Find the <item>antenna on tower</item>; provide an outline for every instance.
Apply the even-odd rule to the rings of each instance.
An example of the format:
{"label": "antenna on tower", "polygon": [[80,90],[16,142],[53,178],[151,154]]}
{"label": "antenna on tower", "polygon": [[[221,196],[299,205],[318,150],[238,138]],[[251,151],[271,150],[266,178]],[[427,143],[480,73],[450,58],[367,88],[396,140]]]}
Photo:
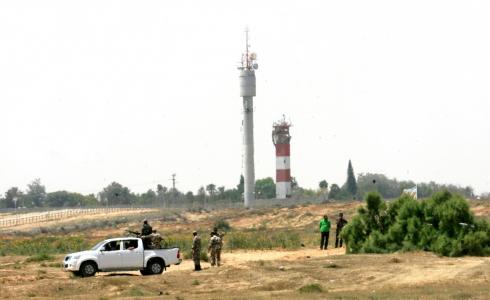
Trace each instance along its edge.
{"label": "antenna on tower", "polygon": [[247,26],[245,29],[245,43],[246,41],[245,48],[245,52],[242,56],[242,66],[238,69],[248,69],[246,70],[258,69],[258,64],[256,63],[257,55],[256,53],[252,52],[249,51],[250,46],[249,41],[249,30]]}

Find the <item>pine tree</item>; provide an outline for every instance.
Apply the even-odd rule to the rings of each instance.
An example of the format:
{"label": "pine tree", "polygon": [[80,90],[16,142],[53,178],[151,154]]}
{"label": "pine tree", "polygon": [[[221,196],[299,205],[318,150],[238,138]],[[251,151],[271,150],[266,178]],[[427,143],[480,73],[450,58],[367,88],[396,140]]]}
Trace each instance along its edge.
{"label": "pine tree", "polygon": [[356,196],[357,192],[357,184],[352,165],[351,160],[349,160],[347,173],[347,177],[346,188],[349,193],[353,196]]}

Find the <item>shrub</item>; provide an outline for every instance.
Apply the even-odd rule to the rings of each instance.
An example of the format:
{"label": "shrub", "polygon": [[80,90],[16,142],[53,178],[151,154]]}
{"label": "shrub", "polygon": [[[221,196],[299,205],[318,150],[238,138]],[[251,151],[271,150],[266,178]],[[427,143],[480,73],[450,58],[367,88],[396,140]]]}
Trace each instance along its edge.
{"label": "shrub", "polygon": [[323,292],[323,289],[319,284],[315,283],[313,284],[309,284],[301,287],[299,290],[300,293],[319,293]]}
{"label": "shrub", "polygon": [[214,227],[218,228],[219,231],[228,231],[232,228],[231,227],[229,223],[229,222],[224,219],[219,219],[214,223]]}
{"label": "shrub", "polygon": [[422,201],[418,201],[406,195],[387,205],[377,193],[369,193],[366,198],[366,208],[362,207],[358,209],[358,213],[342,231],[342,235],[346,242],[348,253],[382,253],[398,251],[426,250],[447,256],[474,255],[490,255],[490,224],[484,220],[476,221],[469,208],[468,203],[461,197],[445,191],[434,194],[432,198]]}
{"label": "shrub", "polygon": [[40,253],[35,255],[34,255],[27,258],[26,261],[27,262],[34,262],[47,261],[45,260],[49,261],[54,259],[54,257],[48,254],[44,253]]}

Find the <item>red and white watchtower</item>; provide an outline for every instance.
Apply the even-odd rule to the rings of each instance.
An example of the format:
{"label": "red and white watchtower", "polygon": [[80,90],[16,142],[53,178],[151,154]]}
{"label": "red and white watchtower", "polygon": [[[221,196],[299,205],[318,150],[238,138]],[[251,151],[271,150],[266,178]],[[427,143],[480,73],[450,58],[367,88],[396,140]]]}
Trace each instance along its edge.
{"label": "red and white watchtower", "polygon": [[278,121],[273,124],[272,138],[275,146],[276,152],[276,198],[281,199],[289,198],[292,194],[291,185],[290,158],[290,143],[291,137],[289,133],[290,123],[286,122],[285,118],[283,116],[283,120]]}

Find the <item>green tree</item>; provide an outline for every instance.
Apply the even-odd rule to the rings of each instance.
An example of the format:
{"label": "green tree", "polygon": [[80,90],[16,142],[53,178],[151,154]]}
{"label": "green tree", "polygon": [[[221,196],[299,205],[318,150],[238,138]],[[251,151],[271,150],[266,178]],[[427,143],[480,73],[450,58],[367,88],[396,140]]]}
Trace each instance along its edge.
{"label": "green tree", "polygon": [[244,192],[244,177],[245,176],[241,175],[240,176],[239,184],[237,186],[237,190],[240,195],[241,196]]}
{"label": "green tree", "polygon": [[[2,199],[2,202],[1,207],[10,208],[18,207],[22,206],[22,199],[23,195],[21,191],[16,187],[12,187],[6,192],[5,193],[5,198]],[[14,202],[18,201],[17,202],[17,203]]]}
{"label": "green tree", "polygon": [[213,199],[215,194],[216,194],[216,185],[211,183],[206,186],[206,190],[208,193],[211,199]]}
{"label": "green tree", "polygon": [[357,194],[357,184],[356,179],[352,165],[351,160],[349,160],[348,164],[347,175],[347,179],[345,184],[345,188],[348,193],[353,197],[355,197]]}
{"label": "green tree", "polygon": [[140,195],[139,199],[138,203],[139,202],[146,205],[149,204],[157,204],[159,199],[157,193],[151,189],[148,190],[148,191]]}
{"label": "green tree", "polygon": [[328,184],[326,180],[323,180],[319,182],[319,188],[322,196],[325,201],[325,196],[327,195],[328,191]]}
{"label": "green tree", "polygon": [[192,191],[188,191],[185,195],[185,199],[189,201],[193,201],[194,199],[194,195]]}
{"label": "green tree", "polygon": [[45,186],[41,184],[41,183],[40,179],[36,179],[29,184],[28,184],[27,188],[27,192],[23,200],[24,201],[24,205],[28,207],[40,207],[44,206],[47,195],[46,193]]}
{"label": "green tree", "polygon": [[256,196],[257,198],[268,199],[275,198],[276,196],[276,186],[273,179],[271,177],[267,177],[267,178],[257,180],[255,184],[255,190]]}
{"label": "green tree", "polygon": [[80,205],[85,206],[96,206],[98,203],[96,196],[93,194],[88,194],[90,195],[86,195],[83,197],[82,204]]}
{"label": "green tree", "polygon": [[105,204],[112,205],[125,205],[133,203],[135,196],[130,192],[129,188],[125,187],[117,182],[113,182],[104,188],[102,192],[100,192],[100,196],[102,200]]}
{"label": "green tree", "polygon": [[328,189],[328,184],[326,180],[323,180],[319,182],[319,187],[321,190],[325,190]]}
{"label": "green tree", "polygon": [[328,198],[331,199],[338,200],[341,194],[341,191],[340,187],[336,184],[332,184],[330,188],[330,193],[329,191]]}
{"label": "green tree", "polygon": [[68,191],[55,191],[57,192],[48,193],[46,198],[45,205],[51,207],[70,207],[81,206],[84,201],[84,196],[80,194],[76,193],[66,192]]}

